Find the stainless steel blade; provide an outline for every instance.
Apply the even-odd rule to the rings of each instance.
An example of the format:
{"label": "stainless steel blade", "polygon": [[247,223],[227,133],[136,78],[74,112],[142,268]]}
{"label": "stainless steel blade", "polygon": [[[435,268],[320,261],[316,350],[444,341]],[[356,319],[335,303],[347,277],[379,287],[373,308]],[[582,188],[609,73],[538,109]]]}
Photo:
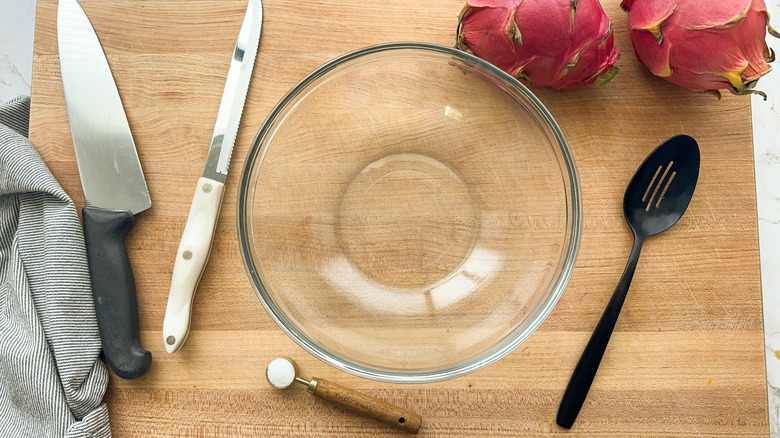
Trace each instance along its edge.
{"label": "stainless steel blade", "polygon": [[125,210],[129,210],[135,214],[151,207],[151,200],[123,106],[104,52],[90,21],[76,0],[60,0],[58,10],[58,40],[60,65],[67,110],[83,190],[88,206]]}
{"label": "stainless steel blade", "polygon": [[224,183],[227,176],[230,160],[253,68],[258,47],[262,23],[262,6],[260,0],[249,0],[247,8],[235,47],[216,121],[203,177]]}

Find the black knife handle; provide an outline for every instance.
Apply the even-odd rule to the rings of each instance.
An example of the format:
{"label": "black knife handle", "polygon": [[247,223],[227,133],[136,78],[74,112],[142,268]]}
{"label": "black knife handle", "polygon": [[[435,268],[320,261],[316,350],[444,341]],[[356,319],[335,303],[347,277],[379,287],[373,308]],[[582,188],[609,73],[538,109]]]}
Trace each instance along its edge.
{"label": "black knife handle", "polygon": [[103,350],[106,360],[113,371],[122,378],[129,379],[140,377],[149,369],[152,359],[151,353],[142,347],[140,340],[139,318],[134,276],[125,245],[125,237],[135,223],[135,218],[131,211],[86,207],[82,211],[85,240],[97,319]]}

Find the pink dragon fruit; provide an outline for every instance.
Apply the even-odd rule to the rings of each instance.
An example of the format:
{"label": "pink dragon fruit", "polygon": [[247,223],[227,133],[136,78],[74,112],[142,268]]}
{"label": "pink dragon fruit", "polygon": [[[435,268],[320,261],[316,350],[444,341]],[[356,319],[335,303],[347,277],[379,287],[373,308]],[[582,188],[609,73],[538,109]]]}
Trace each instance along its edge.
{"label": "pink dragon fruit", "polygon": [[488,61],[529,85],[568,89],[592,84],[598,80],[601,86],[610,81],[618,71],[614,64],[620,54],[613,44],[612,24],[604,12],[598,0],[468,0],[459,17],[457,47]]}
{"label": "pink dragon fruit", "polygon": [[771,70],[768,62],[774,61],[774,54],[765,43],[766,28],[774,36],[780,36],[769,24],[769,17],[763,0],[721,0],[713,1],[691,0],[623,0],[621,5],[629,14],[630,37],[637,57],[652,73],[677,85],[697,91],[716,94],[720,97],[720,90],[726,89],[736,94],[757,93],[767,98],[763,92],[752,90],[759,78]]}

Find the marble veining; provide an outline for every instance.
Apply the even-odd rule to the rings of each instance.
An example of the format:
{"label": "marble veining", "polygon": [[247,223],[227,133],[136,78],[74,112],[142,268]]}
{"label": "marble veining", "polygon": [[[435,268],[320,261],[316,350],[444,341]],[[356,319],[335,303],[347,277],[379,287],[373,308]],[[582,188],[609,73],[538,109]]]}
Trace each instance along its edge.
{"label": "marble veining", "polygon": [[32,72],[32,50],[34,29],[35,1],[27,0],[0,0],[0,102],[5,102],[20,95],[29,95]]}
{"label": "marble veining", "polygon": [[[752,96],[752,112],[754,132],[754,150],[758,212],[758,219],[764,315],[765,342],[770,432],[771,438],[780,438],[780,141],[780,68],[775,65],[775,72],[769,74],[759,81],[758,87],[769,95],[766,101],[758,96]],[[780,29],[780,0],[767,0],[766,4],[772,18],[771,23],[776,29]],[[766,41],[776,53],[780,55],[780,40],[769,36]]]}

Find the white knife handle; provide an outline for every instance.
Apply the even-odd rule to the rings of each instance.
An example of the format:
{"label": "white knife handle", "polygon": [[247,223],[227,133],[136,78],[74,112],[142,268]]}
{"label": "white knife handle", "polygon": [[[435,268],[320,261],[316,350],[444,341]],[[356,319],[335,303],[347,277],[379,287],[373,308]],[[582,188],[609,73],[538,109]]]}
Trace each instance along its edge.
{"label": "white knife handle", "polygon": [[163,327],[163,341],[168,353],[174,353],[185,343],[189,330],[193,297],[209,257],[215,229],[224,191],[225,184],[203,177],[199,179],[189,214],[175,260],[169,297]]}

